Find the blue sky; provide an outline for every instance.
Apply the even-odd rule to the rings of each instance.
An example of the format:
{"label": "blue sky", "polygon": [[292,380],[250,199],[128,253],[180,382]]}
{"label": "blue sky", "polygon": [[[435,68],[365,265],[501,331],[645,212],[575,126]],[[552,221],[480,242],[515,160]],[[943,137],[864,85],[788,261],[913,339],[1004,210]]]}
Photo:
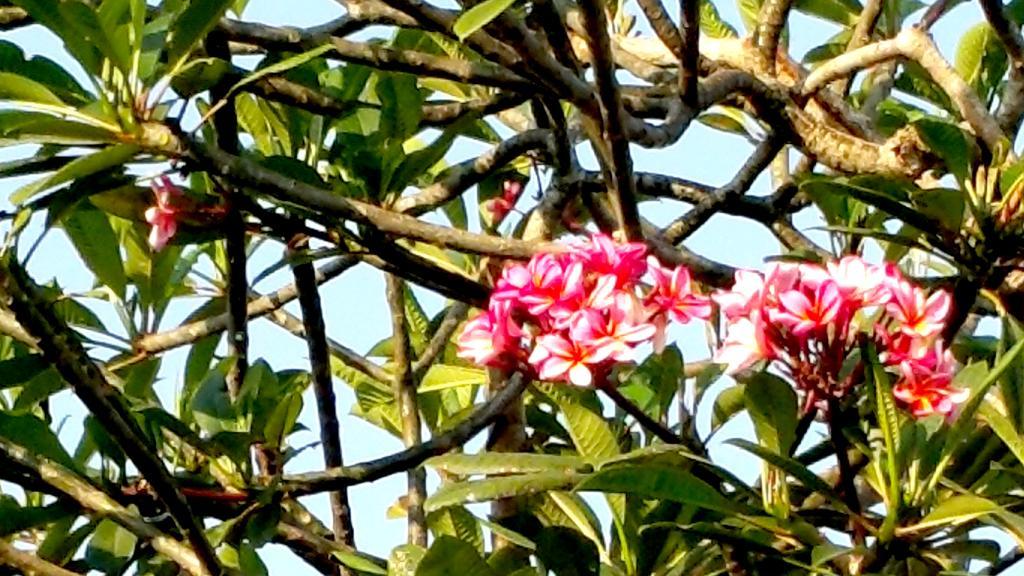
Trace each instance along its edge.
{"label": "blue sky", "polygon": [[[352,348],[362,352],[390,333],[382,274],[361,265],[324,287],[323,298],[329,335]],[[676,146],[656,151],[634,150],[635,169],[676,175],[716,185],[727,182],[753,148],[744,139],[716,132],[695,123]],[[708,257],[739,267],[759,267],[765,257],[778,252],[778,242],[762,227],[734,217],[716,216],[687,242],[688,247]],[[358,548],[385,557],[393,546],[404,542],[404,519],[386,519],[385,510],[404,492],[405,477],[397,476],[351,489]],[[338,411],[342,416],[342,434],[346,463],[371,459],[402,448],[398,440],[347,414],[354,400],[346,385],[337,383]],[[318,24],[343,14],[340,5],[330,0],[251,0],[244,19],[283,25],[304,26]],[[83,291],[91,288],[92,278],[69,252],[69,245],[59,233],[49,233],[29,265],[33,274],[40,282],[56,277],[67,289]],[[260,319],[251,324],[251,358],[265,358],[276,370],[308,367],[306,344]],[[974,4],[960,6],[938,23],[935,32],[944,53],[951,58],[956,36],[982,17]],[[797,15],[791,24],[792,52],[798,55],[835,33],[834,26]],[[717,435],[712,455],[741,463],[740,475],[753,480],[760,468],[737,450],[719,445],[721,439],[737,435],[751,435],[749,423],[740,417]],[[16,42],[28,52],[45,54],[67,63],[54,37],[35,28],[0,34],[0,38]],[[176,350],[165,355],[159,388],[162,397],[171,402],[180,384],[186,350]],[[70,415],[61,437],[72,447],[78,439],[82,406],[66,391],[54,403],[55,419]],[[690,326],[674,334],[687,360],[705,359],[708,354],[701,329]],[[270,547],[264,555],[273,574],[287,569],[292,576],[316,573],[282,549]],[[250,279],[281,257],[281,246],[268,242],[250,263]],[[666,202],[647,205],[644,213],[655,222],[664,223],[681,214],[681,204]],[[288,472],[314,470],[323,466],[320,450],[307,450],[289,464]],[[171,328],[198,305],[198,299],[173,305],[163,325]],[[317,429],[314,398],[308,394],[300,421],[312,431]],[[257,289],[266,292],[291,281],[289,275],[281,271],[262,281]],[[741,31],[743,27],[731,0],[716,3],[723,16]],[[476,153],[478,146],[455,146],[449,161],[458,161]],[[328,508],[326,496],[309,498],[307,503],[325,519]],[[759,195],[771,192],[767,176],[760,177],[750,192]],[[423,296],[429,313],[439,310],[444,301],[435,296]],[[313,431],[293,437],[293,445],[302,445],[317,440]],[[26,154],[23,149],[0,150],[0,161]],[[21,178],[2,181],[0,185],[7,193],[25,182]],[[116,326],[111,310],[100,303],[93,307]],[[582,159],[594,167],[592,160],[581,147]],[[813,216],[803,215],[802,222],[816,224]],[[706,433],[707,413],[700,426]],[[298,315],[297,305],[288,307]]]}

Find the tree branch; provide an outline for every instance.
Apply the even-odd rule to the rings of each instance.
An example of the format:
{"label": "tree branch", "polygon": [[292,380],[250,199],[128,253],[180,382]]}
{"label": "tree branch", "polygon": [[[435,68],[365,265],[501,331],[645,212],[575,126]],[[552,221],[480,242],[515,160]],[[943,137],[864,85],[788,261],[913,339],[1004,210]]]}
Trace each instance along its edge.
{"label": "tree branch", "polygon": [[[227,312],[212,317],[188,323],[167,331],[143,336],[134,342],[133,346],[144,358],[152,355],[195,342],[204,337],[227,330],[229,316]],[[298,297],[298,288],[296,284],[290,284],[271,293],[249,299],[246,312],[248,318],[258,318],[284,306]],[[344,256],[335,259],[322,266],[316,273],[316,284],[322,284],[340,275],[359,262],[356,256]]]}
{"label": "tree branch", "polygon": [[[396,401],[401,419],[401,431],[404,444],[408,448],[420,445],[422,441],[422,434],[417,393],[417,385],[412,368],[412,351],[408,333],[410,328],[406,318],[406,288],[404,283],[392,274],[386,276],[387,286],[387,298],[391,313],[393,334],[392,338],[394,353],[393,362],[394,366],[392,383]],[[426,498],[426,483],[425,471],[418,466],[408,470],[408,489],[406,506],[408,521],[408,543],[425,547],[427,543],[427,533],[426,520],[423,504]]]}
{"label": "tree branch", "polygon": [[661,234],[666,241],[672,244],[677,244],[693,233],[724,206],[732,203],[747,192],[754,181],[769,165],[784,144],[784,140],[776,134],[769,134],[757,147],[753,153],[729,183],[701,199],[692,209],[669,225]]}
{"label": "tree branch", "polygon": [[632,171],[632,161],[629,149],[629,144],[624,131],[625,115],[615,76],[615,65],[612,59],[607,23],[603,7],[595,0],[581,0],[580,5],[592,57],[596,84],[602,111],[602,136],[610,150],[609,167],[612,177],[609,193],[613,199],[620,227],[625,240],[643,239]]}
{"label": "tree branch", "polygon": [[161,532],[148,523],[135,512],[121,505],[105,493],[63,466],[34,455],[23,448],[0,438],[0,453],[19,464],[36,471],[43,480],[78,503],[94,515],[104,518],[108,518],[136,535],[149,541],[153,548],[175,562],[185,571],[195,576],[207,576],[220,573],[218,565],[212,564],[219,571],[211,572],[209,563],[203,560],[193,549]]}
{"label": "tree branch", "polygon": [[[319,418],[321,443],[323,448],[325,465],[329,468],[340,467],[344,464],[339,422],[331,372],[325,324],[315,270],[311,262],[301,262],[292,266],[301,309],[310,359],[312,380]],[[340,489],[330,493],[332,517],[335,540],[348,546],[354,546],[354,529],[347,490]],[[350,574],[350,570],[342,569],[341,574]]]}
{"label": "tree branch", "polygon": [[130,413],[120,392],[108,383],[100,369],[87,354],[78,337],[54,311],[51,304],[44,300],[35,284],[9,252],[0,259],[0,293],[21,324],[36,338],[43,355],[72,387],[78,397],[121,447],[138,470],[148,481],[179,527],[186,535],[201,563],[202,573],[217,575],[222,573],[218,560],[206,537],[202,527],[192,514],[187,502],[177,487],[154,448],[146,442],[144,433]]}
{"label": "tree branch", "polygon": [[67,570],[55,564],[49,562],[29,553],[18,550],[12,545],[0,539],[0,565],[5,565],[19,570],[23,573],[38,576],[81,576],[77,573]]}
{"label": "tree branch", "polygon": [[285,476],[282,488],[288,493],[296,497],[334,490],[340,487],[370,482],[397,473],[406,471],[421,464],[430,457],[443,454],[456,447],[463,445],[492,423],[526,388],[527,382],[520,374],[514,374],[503,388],[464,420],[448,431],[416,446],[382,458],[351,466],[312,473]]}

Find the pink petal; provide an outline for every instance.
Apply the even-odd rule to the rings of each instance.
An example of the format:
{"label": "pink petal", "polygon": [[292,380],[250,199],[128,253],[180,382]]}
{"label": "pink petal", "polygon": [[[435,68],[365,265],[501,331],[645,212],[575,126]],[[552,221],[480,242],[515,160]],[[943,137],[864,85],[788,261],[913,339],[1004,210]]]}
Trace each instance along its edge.
{"label": "pink petal", "polygon": [[574,364],[569,372],[569,381],[576,386],[584,387],[588,387],[592,384],[593,376],[589,368],[582,364]]}

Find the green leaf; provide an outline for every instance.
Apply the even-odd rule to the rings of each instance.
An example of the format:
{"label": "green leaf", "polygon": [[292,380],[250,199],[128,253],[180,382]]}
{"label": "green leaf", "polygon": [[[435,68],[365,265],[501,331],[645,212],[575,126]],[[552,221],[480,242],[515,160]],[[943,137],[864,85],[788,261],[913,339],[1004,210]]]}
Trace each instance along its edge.
{"label": "green leaf", "polygon": [[78,512],[75,507],[64,502],[56,502],[43,506],[20,506],[14,498],[4,495],[0,495],[0,537],[8,537],[23,531],[44,527],[48,524],[70,517],[78,517]]}
{"label": "green leaf", "polygon": [[954,62],[954,67],[966,83],[975,89],[983,100],[988,101],[992,90],[998,85],[1007,69],[1007,54],[998,37],[990,25],[985,21],[970,28],[961,36]]}
{"label": "green leaf", "polygon": [[378,575],[385,575],[390,574],[389,570],[384,570],[375,559],[367,555],[356,552],[351,552],[340,550],[333,550],[332,554],[344,565],[360,572]]}
{"label": "green leaf", "polygon": [[441,536],[433,544],[419,562],[415,572],[415,576],[450,576],[454,575],[463,576],[494,576],[494,572],[472,545],[449,536]]}
{"label": "green leaf", "polygon": [[453,27],[453,31],[461,42],[463,40],[488,24],[513,5],[515,0],[485,0],[462,13],[457,19]]}
{"label": "green leaf", "polygon": [[[420,123],[422,111],[423,96],[417,84],[417,77],[406,74],[392,74],[378,73],[378,78],[375,88],[376,94],[381,104],[380,118],[380,130],[383,135],[390,139],[401,142],[416,132]],[[404,157],[403,151],[400,157]]]}
{"label": "green leaf", "polygon": [[167,46],[169,66],[171,70],[178,68],[194,47],[198,43],[209,33],[232,5],[232,0],[190,0],[187,6],[177,17],[168,30]]}
{"label": "green leaf", "polygon": [[564,490],[572,488],[585,477],[585,475],[560,471],[544,472],[453,483],[443,486],[426,500],[424,508],[428,513],[450,506],[476,502],[482,502],[509,497],[543,493],[552,490]]}
{"label": "green leaf", "polygon": [[428,525],[435,539],[445,536],[450,536],[472,545],[480,553],[484,553],[484,541],[481,526],[473,514],[461,506],[450,506],[434,512],[428,515],[427,520]]}
{"label": "green leaf", "polygon": [[0,386],[0,390],[20,386],[48,370],[52,369],[52,364],[44,359],[42,355],[34,354],[14,357],[0,362],[0,372],[3,376]]}
{"label": "green leaf", "polygon": [[22,187],[12,193],[9,199],[14,204],[20,205],[37,194],[69,181],[82,178],[104,170],[120,166],[131,160],[140,149],[136,146],[128,144],[119,144],[76,158],[48,177],[36,181]]}
{"label": "green leaf", "polygon": [[745,406],[753,421],[756,432],[761,444],[781,455],[788,454],[794,442],[798,418],[796,393],[790,385],[779,377],[762,371],[746,379],[744,392]]}
{"label": "green leaf", "polygon": [[419,393],[423,393],[462,387],[482,385],[486,382],[487,373],[484,369],[441,364],[433,364],[424,376],[418,389]]}
{"label": "green leaf", "polygon": [[741,384],[737,384],[721,391],[715,399],[713,406],[712,422],[711,426],[713,431],[718,429],[744,408],[746,395],[745,392],[745,386]]}
{"label": "green leaf", "polygon": [[303,400],[301,392],[289,394],[275,406],[268,419],[263,432],[266,445],[270,448],[279,448],[285,446],[285,439],[293,430],[303,407]]}
{"label": "green leaf", "polygon": [[986,401],[979,407],[978,414],[984,420],[1006,445],[1018,460],[1019,462],[1024,463],[1024,440],[1014,427],[1013,423],[1003,414],[997,410],[990,401]]}
{"label": "green leaf", "polygon": [[132,556],[138,539],[134,534],[110,520],[102,520],[94,532],[85,551],[85,559],[93,569],[98,570],[106,574],[120,574]]}
{"label": "green leaf", "polygon": [[971,494],[960,494],[944,500],[918,523],[899,529],[899,533],[910,533],[924,530],[928,530],[961,524],[982,516],[1000,512],[1002,508],[990,500]]}
{"label": "green leaf", "polygon": [[761,446],[745,440],[736,438],[728,440],[727,442],[757,456],[766,462],[782,470],[797,480],[805,487],[830,499],[833,505],[841,509],[846,509],[846,505],[832,487],[812,471],[796,460],[787,456],[776,453]]}
{"label": "green leaf", "polygon": [[48,88],[42,84],[24,76],[7,72],[0,72],[0,100],[41,104],[63,108],[68,106]]}
{"label": "green leaf", "polygon": [[700,3],[700,30],[712,38],[734,38],[738,36],[736,29],[722,19],[717,9],[714,5],[711,0],[705,0]]}
{"label": "green leaf", "polygon": [[608,458],[619,455],[621,451],[615,436],[609,424],[602,415],[585,406],[574,395],[587,393],[576,390],[561,389],[550,387],[544,390],[551,390],[552,396],[565,417],[568,430],[575,446],[581,456],[596,458]]}
{"label": "green leaf", "polygon": [[586,460],[580,456],[525,453],[504,453],[482,452],[477,454],[453,453],[428,459],[424,464],[447,474],[462,475],[483,475],[516,474],[560,470],[567,472],[580,471],[589,466]]}
{"label": "green leaf", "polygon": [[404,544],[393,549],[388,560],[388,568],[387,572],[388,576],[415,576],[417,567],[426,552],[422,547],[410,544]]}
{"label": "green leaf", "polygon": [[885,445],[888,483],[886,498],[886,516],[879,535],[880,540],[885,542],[891,539],[900,512],[902,491],[900,486],[901,470],[898,459],[900,453],[899,438],[900,424],[889,378],[879,361],[873,346],[868,353],[868,358],[870,371],[869,378],[875,393],[874,407]]}
{"label": "green leaf", "polygon": [[845,26],[855,25],[862,8],[859,2],[847,0],[797,0],[793,6],[797,10],[813,16]]}
{"label": "green leaf", "polygon": [[603,469],[585,479],[576,487],[576,491],[593,491],[623,493],[651,499],[660,499],[689,504],[703,508],[729,514],[748,512],[747,508],[728,499],[711,486],[684,469],[656,464],[642,464],[633,466],[612,467]]}
{"label": "green leaf", "polygon": [[102,284],[110,287],[121,300],[125,300],[127,280],[123,265],[118,239],[106,214],[95,208],[90,203],[82,202],[64,217],[63,227],[85,264]]}
{"label": "green leaf", "polygon": [[971,178],[971,167],[973,160],[973,154],[967,138],[962,130],[956,124],[928,117],[917,120],[913,124],[918,134],[929,149],[937,154],[943,161],[947,168],[960,184]]}
{"label": "green leaf", "polygon": [[5,441],[24,449],[37,456],[45,458],[72,470],[79,470],[77,465],[61,444],[55,433],[42,420],[31,414],[16,415],[0,411],[0,441]]}

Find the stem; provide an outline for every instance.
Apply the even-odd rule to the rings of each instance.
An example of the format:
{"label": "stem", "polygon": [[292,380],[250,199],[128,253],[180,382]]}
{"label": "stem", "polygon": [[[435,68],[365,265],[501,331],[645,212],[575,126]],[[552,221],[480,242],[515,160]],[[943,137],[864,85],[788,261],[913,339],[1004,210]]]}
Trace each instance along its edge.
{"label": "stem", "polygon": [[[856,472],[851,464],[847,451],[850,446],[843,432],[845,415],[836,399],[830,398],[828,402],[828,413],[827,417],[831,441],[836,455],[839,471],[839,492],[847,506],[853,514],[859,515],[861,511],[860,501],[857,494],[854,480]],[[851,521],[854,532],[853,536],[855,544],[862,545],[864,540],[863,528]]]}
{"label": "stem", "polygon": [[[391,311],[393,333],[394,365],[393,387],[401,418],[403,442],[408,448],[422,444],[421,424],[419,413],[416,383],[411,365],[412,355],[405,310],[405,283],[390,273],[387,277],[387,297]],[[426,547],[427,541],[426,521],[423,504],[426,498],[426,484],[425,471],[417,466],[408,470],[408,499],[407,503],[408,523],[408,543]]]}
{"label": "stem", "polygon": [[616,405],[636,420],[640,425],[665,443],[687,445],[686,441],[663,424],[652,418],[617,390],[617,388],[605,379],[601,378],[596,381],[596,387],[606,394]]}
{"label": "stem", "polygon": [[[327,341],[325,324],[315,271],[311,262],[304,262],[293,265],[293,273],[298,291],[310,358],[312,377],[320,425],[320,436],[323,447],[325,465],[330,468],[343,467],[343,454],[340,436],[340,428],[330,367],[330,353]],[[347,489],[341,488],[330,493],[335,540],[349,546],[354,545],[354,531]],[[341,573],[350,573],[347,569],[342,568]]]}

